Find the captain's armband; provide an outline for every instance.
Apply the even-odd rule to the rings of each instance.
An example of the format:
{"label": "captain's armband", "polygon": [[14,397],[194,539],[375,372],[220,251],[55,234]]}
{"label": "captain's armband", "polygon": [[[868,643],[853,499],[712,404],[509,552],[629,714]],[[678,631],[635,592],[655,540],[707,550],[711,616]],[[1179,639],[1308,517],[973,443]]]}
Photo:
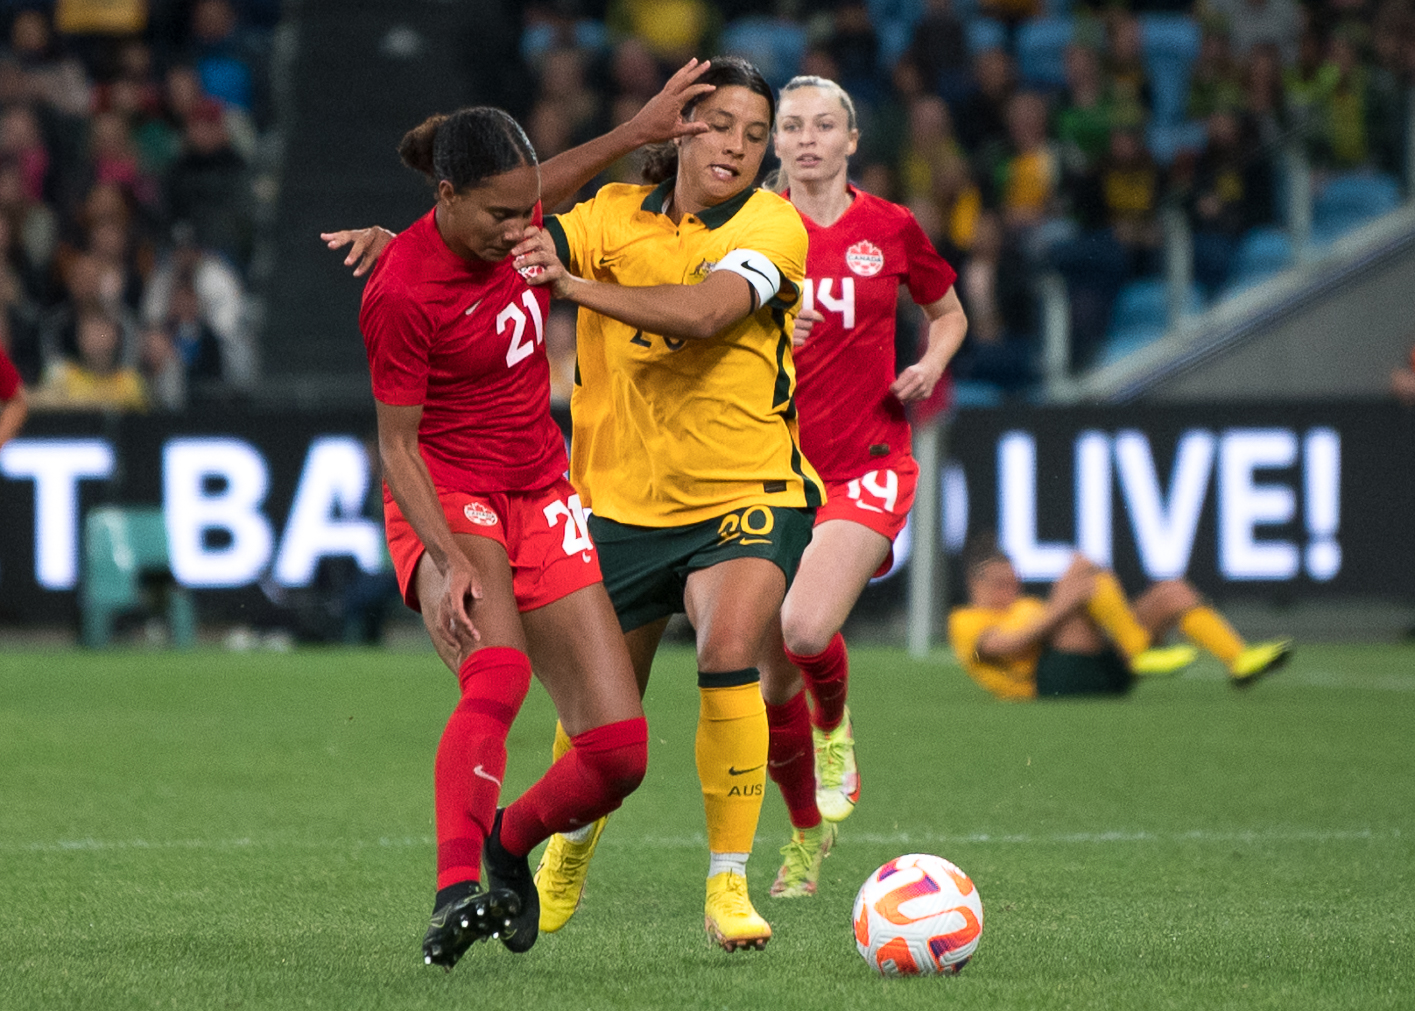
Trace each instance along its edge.
{"label": "captain's armband", "polygon": [[713,268],[713,272],[725,270],[737,274],[747,280],[755,294],[753,312],[775,297],[782,283],[781,271],[763,254],[747,249],[735,249],[724,256]]}

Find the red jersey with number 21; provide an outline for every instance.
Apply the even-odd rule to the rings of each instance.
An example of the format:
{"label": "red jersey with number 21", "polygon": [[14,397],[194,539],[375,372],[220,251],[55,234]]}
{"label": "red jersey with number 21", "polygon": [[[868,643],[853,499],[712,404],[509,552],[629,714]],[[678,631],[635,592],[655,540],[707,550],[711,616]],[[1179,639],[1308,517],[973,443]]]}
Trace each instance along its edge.
{"label": "red jersey with number 21", "polygon": [[909,210],[852,187],[853,203],[835,224],[824,228],[802,214],[809,238],[804,304],[823,314],[804,345],[794,350],[801,445],[805,456],[827,482],[841,482],[910,457],[910,431],[902,404],[888,391],[895,378],[895,319],[898,286],[904,283],[916,303],[924,306],[945,296],[957,277],[952,267],[938,254]]}
{"label": "red jersey with number 21", "polygon": [[[549,368],[544,343],[544,326],[549,304],[549,290],[529,287],[507,258],[495,263],[463,260],[442,242],[432,210],[389,243],[365,287],[360,316],[376,399],[388,405],[423,405],[418,442],[435,486],[470,493],[541,489],[563,475],[567,466],[563,436],[549,413]],[[541,224],[541,209],[537,206],[533,223]]]}

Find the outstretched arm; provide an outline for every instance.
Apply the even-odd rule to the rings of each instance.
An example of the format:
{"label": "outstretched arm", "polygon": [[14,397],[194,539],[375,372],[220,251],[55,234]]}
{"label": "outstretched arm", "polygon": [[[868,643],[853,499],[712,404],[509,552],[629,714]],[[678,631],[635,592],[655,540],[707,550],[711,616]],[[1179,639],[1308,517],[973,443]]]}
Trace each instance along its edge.
{"label": "outstretched arm", "polygon": [[1008,660],[1024,654],[1049,639],[1063,621],[1085,606],[1094,588],[1094,578],[1098,569],[1093,563],[1078,554],[1074,558],[1069,568],[1054,585],[1042,613],[1034,620],[1018,628],[1006,629],[995,626],[986,630],[979,636],[975,649],[982,660]]}
{"label": "outstretched arm", "polygon": [[926,349],[918,362],[902,371],[891,386],[890,391],[900,402],[905,404],[928,399],[951,359],[963,341],[967,328],[967,320],[961,303],[954,288],[950,288],[943,298],[922,307],[929,321]]}
{"label": "outstretched arm", "polygon": [[633,118],[603,135],[551,158],[540,165],[542,203],[547,209],[556,207],[571,197],[583,186],[618,159],[645,145],[703,132],[710,128],[706,123],[682,120],[681,114],[685,105],[702,94],[715,90],[714,86],[695,83],[711,64],[691,59],[671,77],[662,90],[645,104]]}

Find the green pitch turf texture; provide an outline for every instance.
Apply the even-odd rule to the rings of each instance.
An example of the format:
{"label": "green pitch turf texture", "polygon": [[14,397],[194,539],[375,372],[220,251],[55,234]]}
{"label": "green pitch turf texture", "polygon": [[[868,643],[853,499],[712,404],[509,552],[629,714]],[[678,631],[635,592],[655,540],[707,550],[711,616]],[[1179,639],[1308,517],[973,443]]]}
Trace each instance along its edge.
{"label": "green pitch turf texture", "polygon": [[[430,654],[324,651],[285,654],[11,653],[0,657],[0,1009],[329,1009],[860,1008],[1407,1009],[1415,1007],[1415,649],[1395,646],[1304,646],[1288,669],[1245,692],[1232,689],[1212,661],[1118,701],[1005,704],[983,695],[942,653],[925,663],[889,649],[856,649],[851,684],[865,794],[828,862],[817,898],[781,902],[767,897],[788,823],[774,786],[769,789],[749,878],[756,903],[777,931],[766,951],[729,955],[709,945],[701,928],[706,849],[692,755],[696,702],[691,653],[677,647],[661,654],[648,700],[652,741],[649,778],[609,825],[578,917],[521,957],[492,944],[475,947],[451,975],[422,965],[419,946],[430,909],[434,855],[430,767],[456,682]],[[856,888],[879,863],[911,850],[943,854],[972,874],[986,907],[980,953],[958,978],[882,980],[856,954],[848,920]],[[548,762],[552,709],[536,687],[512,735],[508,796],[523,788]]]}

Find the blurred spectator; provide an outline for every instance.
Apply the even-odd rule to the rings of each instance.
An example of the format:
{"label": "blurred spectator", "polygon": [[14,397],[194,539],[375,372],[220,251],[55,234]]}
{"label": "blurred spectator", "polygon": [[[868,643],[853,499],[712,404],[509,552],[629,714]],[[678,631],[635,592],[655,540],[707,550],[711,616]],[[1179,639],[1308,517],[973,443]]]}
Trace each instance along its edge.
{"label": "blurred spectator", "polygon": [[89,311],[80,315],[77,324],[78,359],[62,358],[48,368],[43,385],[34,392],[31,406],[50,409],[144,411],[148,404],[144,383],[136,368],[120,365],[121,328],[117,319],[101,312]]}
{"label": "blurred spectator", "polygon": [[700,56],[706,49],[705,43],[715,34],[719,27],[716,7],[705,0],[611,0],[605,17],[610,28],[640,39],[656,59],[668,65],[679,65],[694,56]]}
{"label": "blurred spectator", "polygon": [[142,166],[126,120],[115,111],[97,114],[90,123],[89,155],[94,179],[99,183],[118,185],[134,202],[149,208],[155,207],[158,199],[157,184]]}
{"label": "blurred spectator", "polygon": [[1329,165],[1337,169],[1347,169],[1366,166],[1371,159],[1367,133],[1369,102],[1368,71],[1362,60],[1358,31],[1352,26],[1334,32],[1328,47],[1329,64],[1336,69],[1336,78],[1326,104],[1324,117],[1326,153]]}
{"label": "blurred spectator", "polygon": [[249,112],[253,103],[253,77],[250,65],[239,43],[237,13],[230,0],[198,0],[191,8],[190,43],[191,60],[198,72],[204,92],[224,104]]}
{"label": "blurred spectator", "polygon": [[1017,237],[1022,247],[1028,247],[1033,233],[1056,213],[1060,167],[1047,132],[1047,107],[1042,95],[1034,92],[1020,92],[1013,97],[1007,108],[1007,122],[1011,151],[999,166],[995,179],[997,202],[1010,235]]}
{"label": "blurred spectator", "polygon": [[965,26],[954,11],[952,0],[926,0],[923,17],[916,23],[907,56],[917,68],[928,88],[937,92],[946,100],[957,101],[968,93],[970,85],[970,57]]}
{"label": "blurred spectator", "polygon": [[1124,251],[1128,276],[1155,274],[1160,268],[1160,252],[1163,240],[1159,211],[1164,182],[1160,169],[1146,147],[1138,120],[1119,120],[1111,133],[1107,152],[1095,169],[1077,186],[1078,215],[1085,227],[1106,229]]}
{"label": "blurred spectator", "polygon": [[978,52],[973,61],[973,75],[976,88],[956,111],[955,119],[959,137],[981,175],[990,175],[997,164],[1005,154],[1008,141],[1007,108],[1016,90],[1016,73],[1011,57],[1003,49],[991,48]]}
{"label": "blurred spectator", "polygon": [[[159,328],[173,337],[189,374],[203,381],[219,379],[238,392],[252,389],[257,375],[253,342],[245,323],[243,285],[237,272],[220,256],[198,247],[189,228],[178,228],[174,249],[159,262],[148,281],[141,309],[142,325],[148,329]],[[198,333],[210,335],[214,342],[192,339]],[[175,322],[184,322],[186,329],[175,328]]]}
{"label": "blurred spectator", "polygon": [[1056,135],[1058,150],[1068,173],[1081,174],[1090,170],[1107,150],[1113,113],[1110,99],[1103,93],[1099,61],[1094,51],[1084,46],[1074,45],[1068,47],[1065,58],[1066,88],[1056,119]]}
{"label": "blurred spectator", "polygon": [[31,298],[43,301],[49,301],[50,267],[58,239],[58,225],[56,216],[46,204],[27,195],[20,170],[14,163],[0,162],[0,215],[7,223],[9,260],[21,277]]}
{"label": "blurred spectator", "polygon": [[1394,370],[1391,375],[1391,391],[1405,405],[1415,407],[1415,347],[1412,347],[1408,362],[1405,366]]}
{"label": "blurred spectator", "polygon": [[1138,16],[1116,8],[1106,19],[1106,47],[1102,62],[1104,86],[1109,105],[1121,116],[1147,118],[1152,106],[1152,94],[1144,58],[1142,29]]}
{"label": "blurred spectator", "polygon": [[1228,34],[1211,27],[1203,33],[1199,54],[1192,67],[1186,113],[1192,119],[1206,119],[1218,109],[1236,109],[1242,104],[1244,85],[1240,64],[1234,58]]}
{"label": "blurred spectator", "polygon": [[1243,234],[1253,227],[1268,223],[1273,217],[1272,173],[1268,162],[1255,148],[1251,129],[1245,133],[1237,113],[1219,109],[1208,118],[1206,144],[1191,169],[1186,166],[1181,169],[1185,176],[1178,188],[1184,195],[1193,240],[1195,281],[1211,295],[1216,294],[1228,280],[1234,252]]}
{"label": "blurred spectator", "polygon": [[109,215],[96,220],[90,227],[88,233],[87,250],[97,263],[99,271],[99,299],[106,305],[114,307],[122,306],[124,312],[136,312],[142,295],[143,277],[138,262],[132,234],[125,218]]}
{"label": "blurred spectator", "polygon": [[970,322],[965,341],[950,365],[955,378],[988,382],[1014,392],[1036,381],[1033,346],[1036,330],[1035,301],[1029,289],[1027,276],[1019,257],[1005,248],[1003,226],[995,213],[985,212],[977,219],[972,246],[959,271],[956,288]]}
{"label": "blurred spectator", "polygon": [[952,119],[942,98],[930,94],[917,98],[909,110],[909,137],[900,159],[900,177],[904,201],[914,213],[921,226],[939,248],[954,257],[970,246],[977,216],[981,208],[981,193],[973,181],[966,156],[953,134]]}
{"label": "blurred spectator", "polygon": [[139,359],[141,374],[154,406],[167,411],[181,411],[186,407],[188,391],[185,365],[169,333],[162,328],[153,328],[143,332]]}
{"label": "blurred spectator", "polygon": [[833,13],[830,30],[823,47],[835,64],[837,76],[832,79],[841,84],[857,103],[872,105],[884,97],[879,70],[879,41],[865,0],[840,0]]}
{"label": "blurred spectator", "polygon": [[183,153],[171,167],[167,181],[168,210],[174,220],[191,222],[198,245],[219,251],[244,267],[249,257],[252,228],[252,193],[246,163],[231,146],[221,106],[213,100],[207,99],[199,102],[187,118]]}
{"label": "blurred spectator", "polygon": [[4,316],[0,314],[0,448],[20,431],[28,412],[28,399],[26,389],[19,373],[9,357],[9,330]]}
{"label": "blurred spectator", "polygon": [[1255,46],[1261,44],[1276,44],[1284,62],[1295,60],[1297,56],[1298,41],[1302,31],[1302,12],[1296,0],[1203,0],[1203,10],[1210,15],[1218,17],[1227,25],[1234,52],[1242,59]]}
{"label": "blurred spectator", "polygon": [[0,119],[0,158],[16,165],[25,197],[31,201],[41,201],[47,197],[50,157],[32,108],[21,105],[8,108]]}
{"label": "blurred spectator", "polygon": [[1016,30],[1023,22],[1043,15],[1044,9],[1041,0],[979,0],[978,9],[983,15],[1001,22],[1009,29],[1009,39],[1014,35]]}
{"label": "blurred spectator", "polygon": [[1255,132],[1259,142],[1270,156],[1275,153],[1277,145],[1286,129],[1288,118],[1284,92],[1283,71],[1279,50],[1273,44],[1259,44],[1248,53],[1244,83],[1244,111]]}

